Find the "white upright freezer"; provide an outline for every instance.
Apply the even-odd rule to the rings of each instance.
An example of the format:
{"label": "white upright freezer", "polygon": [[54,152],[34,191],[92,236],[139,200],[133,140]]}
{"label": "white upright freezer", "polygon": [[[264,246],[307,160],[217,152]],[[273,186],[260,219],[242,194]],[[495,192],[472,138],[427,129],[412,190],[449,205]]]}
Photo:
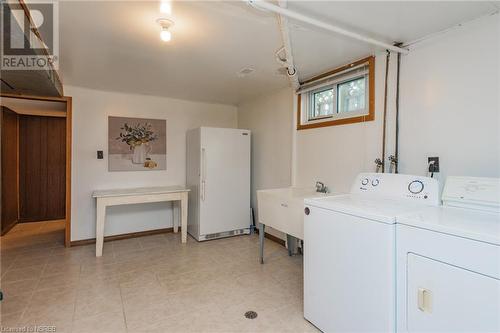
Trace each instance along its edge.
{"label": "white upright freezer", "polygon": [[251,134],[249,130],[201,127],[187,132],[187,185],[190,190],[189,196],[188,233],[199,241],[250,233],[251,218],[250,209],[250,160]]}

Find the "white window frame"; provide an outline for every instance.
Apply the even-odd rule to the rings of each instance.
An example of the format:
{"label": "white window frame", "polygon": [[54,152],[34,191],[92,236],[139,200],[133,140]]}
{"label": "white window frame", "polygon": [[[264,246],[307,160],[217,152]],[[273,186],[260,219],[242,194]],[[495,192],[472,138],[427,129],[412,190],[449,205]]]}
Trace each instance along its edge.
{"label": "white window frame", "polygon": [[[329,85],[320,87],[320,88],[303,93],[302,104],[302,109],[306,112],[303,112],[302,117],[303,117],[302,122],[304,124],[320,122],[331,120],[350,118],[364,116],[368,115],[369,111],[369,81],[368,74],[362,74],[353,76]],[[339,112],[338,107],[338,99],[339,85],[356,80],[361,78],[365,78],[365,108],[359,111],[347,112]],[[333,103],[333,114],[324,116],[311,117],[312,111],[314,107],[314,94],[316,93],[325,91],[333,89],[334,93],[333,94],[334,98]]]}
{"label": "white window frame", "polygon": [[[369,57],[353,63],[346,65],[327,73],[307,81],[298,89],[298,106],[297,129],[303,129],[328,126],[340,125],[374,120],[374,57]],[[339,102],[338,98],[339,86],[347,82],[359,79],[365,77],[365,107],[363,110],[348,112],[339,112],[338,108]],[[328,89],[333,89],[334,93],[334,109],[332,115],[322,116],[312,118],[310,116],[314,107],[314,94]]]}
{"label": "white window frame", "polygon": [[324,86],[315,90],[306,93],[308,97],[303,100],[305,111],[304,114],[307,122],[316,121],[326,119],[332,119],[333,115],[329,115],[314,117],[310,117],[311,113],[314,108],[314,94],[322,92],[329,90],[333,88],[334,92],[333,95],[334,115],[337,108],[336,106],[337,102],[337,93],[335,85],[331,85],[327,86]]}

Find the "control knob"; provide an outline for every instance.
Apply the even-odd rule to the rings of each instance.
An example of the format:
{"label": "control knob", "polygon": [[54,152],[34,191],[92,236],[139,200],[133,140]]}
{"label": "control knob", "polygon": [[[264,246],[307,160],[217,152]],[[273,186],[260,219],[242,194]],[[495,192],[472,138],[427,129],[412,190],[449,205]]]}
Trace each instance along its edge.
{"label": "control knob", "polygon": [[415,180],[410,183],[409,182],[408,188],[409,192],[410,192],[413,194],[418,194],[422,192],[424,188],[424,186],[423,182],[418,180]]}

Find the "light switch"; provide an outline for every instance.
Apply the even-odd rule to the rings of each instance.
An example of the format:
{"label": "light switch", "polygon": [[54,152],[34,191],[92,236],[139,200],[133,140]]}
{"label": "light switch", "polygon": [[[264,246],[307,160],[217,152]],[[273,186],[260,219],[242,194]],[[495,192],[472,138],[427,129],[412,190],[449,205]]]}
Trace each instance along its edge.
{"label": "light switch", "polygon": [[97,159],[103,159],[103,152],[102,150],[98,150],[97,153]]}

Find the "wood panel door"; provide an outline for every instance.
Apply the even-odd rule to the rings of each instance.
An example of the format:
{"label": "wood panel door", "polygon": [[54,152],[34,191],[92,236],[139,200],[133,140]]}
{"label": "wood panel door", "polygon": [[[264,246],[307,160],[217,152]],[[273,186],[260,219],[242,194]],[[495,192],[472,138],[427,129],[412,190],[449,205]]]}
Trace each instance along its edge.
{"label": "wood panel door", "polygon": [[65,219],[66,193],[66,118],[59,117],[33,116],[19,115],[19,167],[20,205],[20,222]]}
{"label": "wood panel door", "polygon": [[1,111],[1,199],[1,235],[5,234],[8,231],[18,222],[18,213],[19,209],[18,204],[19,193],[18,172],[18,115],[14,112],[2,106]]}

